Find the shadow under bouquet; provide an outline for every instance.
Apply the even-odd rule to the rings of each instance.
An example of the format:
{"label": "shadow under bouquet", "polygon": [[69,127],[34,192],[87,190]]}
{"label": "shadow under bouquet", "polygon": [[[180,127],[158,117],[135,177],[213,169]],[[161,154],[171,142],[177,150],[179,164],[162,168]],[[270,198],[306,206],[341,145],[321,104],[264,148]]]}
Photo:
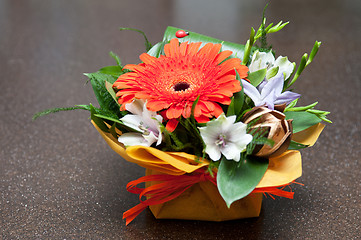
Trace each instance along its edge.
{"label": "shadow under bouquet", "polygon": [[[309,55],[304,53],[298,66],[286,57],[279,56],[267,45],[266,36],[282,29],[288,23],[268,24],[264,17],[262,23],[256,32],[252,27],[249,39],[245,45],[223,41],[196,33],[172,27],[167,27],[162,41],[152,46],[142,31],[136,30],[145,37],[146,53],[140,54],[141,63],[122,66],[118,56],[111,53],[118,65],[101,68],[98,72],[87,74],[99,104],[99,108],[92,105],[77,105],[71,108],[57,108],[38,113],[35,117],[63,110],[81,109],[90,111],[92,123],[111,148],[126,160],[146,168],[146,176],[128,183],[127,190],[139,195],[140,203],[123,214],[127,225],[148,206],[156,218],[185,219],[219,221],[259,216],[263,195],[293,198],[293,193],[290,187],[302,173],[301,155],[298,150],[313,145],[324,127],[322,121],[331,122],[325,117],[329,112],[315,110],[316,103],[306,106],[295,106],[301,95],[290,89],[307,65],[311,63],[321,43],[317,41]],[[145,182],[144,189],[137,186]]]}

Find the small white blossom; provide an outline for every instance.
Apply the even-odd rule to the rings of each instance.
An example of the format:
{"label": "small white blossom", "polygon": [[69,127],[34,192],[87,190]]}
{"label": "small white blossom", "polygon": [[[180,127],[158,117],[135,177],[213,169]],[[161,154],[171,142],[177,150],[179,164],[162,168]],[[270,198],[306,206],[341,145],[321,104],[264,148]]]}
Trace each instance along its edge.
{"label": "small white blossom", "polygon": [[224,157],[229,160],[233,160],[238,162],[240,159],[240,153],[245,151],[247,146],[252,140],[252,135],[246,133],[247,125],[241,122],[235,123],[236,116],[226,117],[223,112],[217,119],[207,122],[207,127],[200,127],[200,133],[202,138],[206,145],[205,151],[213,161],[218,161],[223,153]]}
{"label": "small white blossom", "polygon": [[155,141],[158,146],[162,141],[162,134],[160,128],[160,124],[163,120],[162,116],[156,114],[156,112],[149,111],[146,107],[146,103],[142,100],[136,99],[133,102],[125,105],[126,110],[134,114],[129,114],[120,119],[125,125],[133,129],[138,131],[139,133],[135,132],[131,132],[122,134],[117,140],[122,143],[126,146],[143,145],[141,146],[151,146]]}
{"label": "small white blossom", "polygon": [[250,72],[254,72],[263,69],[267,69],[266,79],[269,81],[273,79],[279,73],[283,73],[284,75],[284,79],[288,79],[292,73],[295,67],[295,63],[291,63],[288,59],[289,58],[280,56],[276,59],[275,58],[271,52],[259,52],[257,49],[252,56],[252,60],[249,66],[249,70]]}

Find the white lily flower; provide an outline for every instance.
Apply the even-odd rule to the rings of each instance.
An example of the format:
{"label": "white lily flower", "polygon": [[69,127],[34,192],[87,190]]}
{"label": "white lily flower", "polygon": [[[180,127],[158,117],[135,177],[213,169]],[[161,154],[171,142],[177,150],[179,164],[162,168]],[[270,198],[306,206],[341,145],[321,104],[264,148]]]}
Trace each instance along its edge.
{"label": "white lily flower", "polygon": [[279,73],[283,73],[284,75],[284,79],[288,79],[292,73],[295,67],[295,63],[291,63],[285,55],[285,57],[281,56],[279,56],[276,60],[275,58],[271,52],[259,52],[257,49],[252,56],[252,60],[249,66],[249,70],[250,72],[254,72],[263,69],[267,68],[266,80],[270,81],[271,80]]}
{"label": "white lily flower", "polygon": [[249,66],[249,70],[250,72],[254,72],[259,70],[267,68],[268,69],[274,65],[275,59],[272,53],[270,52],[259,52],[257,49],[253,54],[251,62]]}
{"label": "white lily flower", "polygon": [[133,129],[138,131],[139,133],[135,132],[131,132],[122,134],[117,140],[122,143],[126,146],[143,145],[141,146],[151,146],[155,141],[158,146],[162,141],[162,134],[160,128],[160,124],[163,120],[162,116],[156,114],[156,112],[149,111],[146,106],[146,104],[143,100],[135,99],[133,102],[125,105],[126,110],[134,114],[129,114],[120,119],[123,123],[125,125]]}
{"label": "white lily flower", "polygon": [[217,119],[207,122],[207,127],[200,127],[200,133],[202,138],[206,145],[205,151],[213,161],[218,161],[221,157],[221,153],[229,160],[233,160],[237,162],[240,160],[240,154],[246,150],[246,146],[252,141],[252,135],[246,133],[247,125],[241,122],[235,123],[236,116],[226,117],[223,112]]}

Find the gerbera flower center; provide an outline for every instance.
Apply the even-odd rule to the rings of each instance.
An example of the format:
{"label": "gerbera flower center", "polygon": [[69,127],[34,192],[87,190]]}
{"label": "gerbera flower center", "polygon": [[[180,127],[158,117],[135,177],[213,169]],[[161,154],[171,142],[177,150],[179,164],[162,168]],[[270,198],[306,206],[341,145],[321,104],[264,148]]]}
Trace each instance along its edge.
{"label": "gerbera flower center", "polygon": [[190,86],[190,84],[186,82],[179,82],[177,83],[176,83],[173,87],[175,91],[183,91],[187,90]]}

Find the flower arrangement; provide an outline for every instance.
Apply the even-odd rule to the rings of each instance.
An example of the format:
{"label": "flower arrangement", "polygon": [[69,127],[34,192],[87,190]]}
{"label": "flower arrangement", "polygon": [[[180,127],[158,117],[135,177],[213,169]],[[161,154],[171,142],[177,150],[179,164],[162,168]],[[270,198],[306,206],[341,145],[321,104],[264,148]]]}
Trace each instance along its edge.
{"label": "flower arrangement", "polygon": [[[90,111],[92,123],[113,150],[127,160],[146,168],[146,176],[127,184],[127,190],[140,196],[140,203],[124,213],[127,225],[143,210],[149,206],[156,218],[192,219],[218,221],[258,216],[263,195],[293,198],[293,192],[288,186],[302,175],[300,150],[313,145],[324,127],[321,121],[330,122],[325,116],[330,113],[314,109],[316,102],[307,106],[295,106],[301,96],[290,88],[309,64],[313,61],[321,43],[317,41],[309,55],[304,53],[298,66],[286,57],[278,56],[266,41],[267,35],[281,30],[289,22],[267,25],[264,17],[257,31],[252,28],[249,40],[244,45],[223,41],[196,33],[172,27],[167,28],[162,41],[152,46],[143,32],[135,29],[127,29],[140,32],[145,37],[146,53],[140,54],[141,63],[122,66],[119,57],[110,52],[118,65],[101,68],[98,72],[85,74],[89,79],[100,106],[80,105],[69,108],[56,108],[37,113],[34,118],[50,113],[65,110],[81,109]],[[147,183],[145,188],[136,187],[141,183]]]}

